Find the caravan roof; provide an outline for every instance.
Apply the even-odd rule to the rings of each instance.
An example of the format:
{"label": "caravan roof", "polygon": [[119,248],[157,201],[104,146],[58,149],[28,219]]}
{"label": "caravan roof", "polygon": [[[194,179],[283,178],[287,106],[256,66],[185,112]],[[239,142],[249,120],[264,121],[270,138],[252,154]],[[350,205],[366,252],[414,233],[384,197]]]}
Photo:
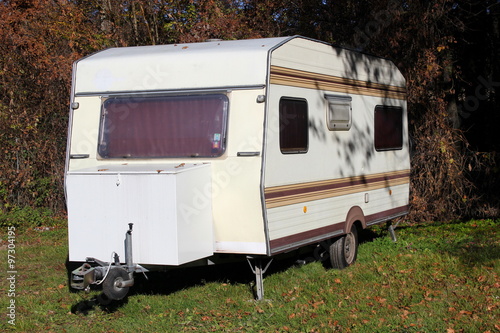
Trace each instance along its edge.
{"label": "caravan roof", "polygon": [[[74,94],[92,94],[178,90],[249,87],[250,86],[263,86],[267,83],[271,52],[285,44],[290,44],[291,48],[287,48],[287,61],[281,65],[288,68],[291,57],[294,65],[304,65],[303,70],[311,72],[351,78],[370,82],[403,86],[405,81],[394,64],[390,61],[331,46],[326,43],[299,36],[286,37],[180,44],[111,48],[93,54],[76,62],[74,72],[78,80],[75,81]],[[277,54],[274,64],[280,66],[280,55]]]}
{"label": "caravan roof", "polygon": [[231,87],[261,85],[266,84],[266,75],[267,59],[269,50],[284,42],[288,38],[269,38],[238,41],[221,41],[197,43],[131,47],[106,49],[81,60],[76,63],[76,74],[78,78],[75,89],[76,94],[82,93],[184,89],[195,89],[211,87]]}

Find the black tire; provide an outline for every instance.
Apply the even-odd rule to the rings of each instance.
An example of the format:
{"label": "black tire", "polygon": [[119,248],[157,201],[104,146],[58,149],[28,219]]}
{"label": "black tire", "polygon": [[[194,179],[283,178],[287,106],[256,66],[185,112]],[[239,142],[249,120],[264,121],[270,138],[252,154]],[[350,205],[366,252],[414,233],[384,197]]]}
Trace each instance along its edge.
{"label": "black tire", "polygon": [[128,273],[122,268],[111,268],[103,283],[103,292],[105,296],[111,300],[120,300],[124,298],[127,294],[129,290],[129,287],[119,287],[118,283],[129,279]]}
{"label": "black tire", "polygon": [[352,226],[351,232],[337,239],[330,245],[329,249],[330,261],[333,268],[339,269],[343,269],[353,264],[357,258],[358,246],[358,237],[357,230],[356,226]]}

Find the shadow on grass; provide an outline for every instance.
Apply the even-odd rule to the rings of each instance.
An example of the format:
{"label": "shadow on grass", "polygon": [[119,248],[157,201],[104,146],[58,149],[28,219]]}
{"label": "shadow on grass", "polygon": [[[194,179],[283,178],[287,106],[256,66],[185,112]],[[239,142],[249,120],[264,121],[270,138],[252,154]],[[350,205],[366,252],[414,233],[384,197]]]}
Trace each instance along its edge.
{"label": "shadow on grass", "polygon": [[[135,282],[127,296],[122,300],[109,302],[105,295],[101,294],[88,300],[83,300],[73,305],[71,309],[71,313],[86,315],[97,308],[111,313],[116,311],[128,303],[128,297],[136,295],[169,295],[182,290],[211,283],[243,284],[248,286],[248,296],[250,300],[253,296],[253,289],[255,277],[244,257],[242,257],[242,261],[238,261],[233,263],[186,268],[182,268],[165,271],[154,271],[144,274],[135,274],[134,278]],[[274,260],[265,276],[278,273],[286,270],[295,265],[295,261],[288,258],[283,260]],[[91,290],[100,290],[100,288],[92,285]]]}
{"label": "shadow on grass", "polygon": [[[181,269],[177,269],[166,272],[153,272],[147,273],[147,279],[141,274],[136,274],[136,282],[130,294],[154,294],[167,295],[188,288],[213,282],[217,282],[231,284],[244,284],[248,285],[249,297],[252,297],[255,277],[245,257],[241,257],[241,260],[230,263]],[[313,262],[323,262],[327,268],[329,264],[329,258],[324,247],[313,245],[315,246],[307,246],[284,254],[278,255],[273,257],[273,261],[264,275],[266,277],[283,272],[291,268]],[[389,236],[379,234],[368,229],[359,232],[359,244],[370,242],[379,237],[387,237]],[[266,257],[263,261],[263,267],[271,259]]]}
{"label": "shadow on grass", "polygon": [[74,314],[81,314],[86,316],[92,311],[98,307],[103,311],[110,313],[112,313],[118,310],[122,307],[128,303],[128,297],[118,301],[114,301],[108,300],[104,294],[99,295],[94,297],[88,300],[84,300],[79,302],[75,304],[71,307],[71,312]]}
{"label": "shadow on grass", "polygon": [[[248,286],[248,296],[250,300],[255,294],[255,276],[244,256],[241,256],[238,261],[228,263],[206,266],[182,268],[165,271],[154,271],[144,274],[136,274],[134,284],[126,298],[120,301],[109,302],[103,294],[88,300],[81,301],[72,306],[72,312],[86,315],[97,307],[107,312],[113,312],[127,304],[129,296],[138,295],[169,295],[176,292],[209,283],[243,284]],[[283,272],[293,267],[302,265],[312,262],[319,261],[323,263],[325,267],[329,266],[328,252],[324,248],[330,243],[325,242],[321,246],[307,246],[291,252],[273,257],[273,261],[264,275],[266,277]],[[368,229],[359,232],[359,240],[360,244],[371,241],[382,236]],[[72,270],[76,268],[74,263],[67,262],[68,280]],[[264,267],[271,258],[264,258],[263,265]],[[99,287],[92,286],[91,290],[99,290]]]}

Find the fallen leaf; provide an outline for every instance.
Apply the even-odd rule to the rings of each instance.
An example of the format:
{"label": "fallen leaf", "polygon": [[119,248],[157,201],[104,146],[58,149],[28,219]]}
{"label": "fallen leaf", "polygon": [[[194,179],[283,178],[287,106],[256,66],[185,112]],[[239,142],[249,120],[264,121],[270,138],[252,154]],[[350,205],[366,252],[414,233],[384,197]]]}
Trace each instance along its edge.
{"label": "fallen leaf", "polygon": [[317,301],[319,302],[312,303],[313,308],[318,308],[318,306],[323,304],[326,302],[322,301]]}

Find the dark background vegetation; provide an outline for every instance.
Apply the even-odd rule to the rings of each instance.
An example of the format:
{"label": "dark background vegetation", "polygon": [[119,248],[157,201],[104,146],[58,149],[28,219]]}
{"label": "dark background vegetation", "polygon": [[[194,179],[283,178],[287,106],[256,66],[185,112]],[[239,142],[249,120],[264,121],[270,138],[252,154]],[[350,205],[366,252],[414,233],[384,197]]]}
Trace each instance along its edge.
{"label": "dark background vegetation", "polygon": [[64,214],[63,176],[72,62],[106,47],[160,44],[203,41],[210,38],[238,39],[294,35],[298,34],[389,58],[401,69],[407,79],[410,132],[413,146],[412,169],[411,220],[415,222],[473,217],[499,217],[500,115],[498,98],[500,75],[498,56],[500,48],[500,4],[495,0],[450,1],[446,0],[426,1],[386,0],[368,1],[346,0],[185,0],[170,1],[150,0],[123,1],[104,0],[0,0],[0,212],[27,219],[44,219],[51,213]]}

